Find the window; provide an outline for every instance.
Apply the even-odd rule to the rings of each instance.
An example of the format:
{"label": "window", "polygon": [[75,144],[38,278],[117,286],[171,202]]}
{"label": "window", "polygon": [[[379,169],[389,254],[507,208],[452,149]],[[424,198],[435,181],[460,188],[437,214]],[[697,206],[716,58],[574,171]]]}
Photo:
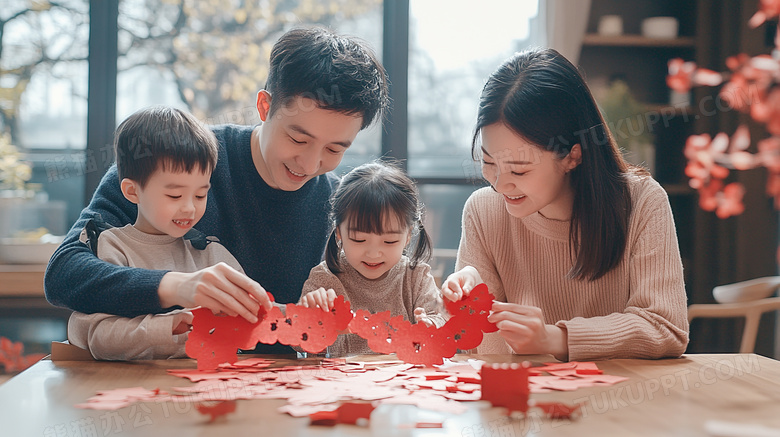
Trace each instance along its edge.
{"label": "window", "polygon": [[[233,2],[233,7],[226,8],[224,2],[215,0],[194,2],[185,1],[153,2],[142,0],[125,0],[120,4],[119,23],[119,73],[117,79],[117,123],[144,106],[166,104],[189,110],[204,122],[211,124],[228,123],[250,125],[261,123],[255,105],[256,93],[263,88],[267,75],[268,61],[273,44],[283,32],[294,26],[316,24],[330,27],[341,33],[358,35],[376,48],[382,47],[382,4],[379,0],[335,1],[330,9],[307,1],[271,3],[260,7],[254,2]],[[361,133],[347,153],[339,171],[345,171],[380,154],[381,129],[374,127]]]}
{"label": "window", "polygon": [[87,0],[66,0],[53,3],[15,0],[5,2],[0,17],[4,25],[0,39],[0,134],[10,134],[12,144],[25,153],[25,160],[32,164],[33,172],[30,181],[40,187],[38,201],[49,199],[48,206],[35,207],[46,214],[50,219],[31,217],[28,223],[31,227],[46,226],[52,233],[63,234],[83,206],[83,176],[86,170],[83,150],[86,144],[87,116],[87,63],[89,28],[89,5]]}
{"label": "window", "polygon": [[470,158],[471,142],[481,90],[489,74],[512,54],[529,46],[533,39],[532,19],[537,15],[537,1],[484,0],[476,3],[468,0],[411,0],[409,24],[408,127],[409,175],[418,178],[472,178],[475,171]]}
{"label": "window", "polygon": [[[204,0],[119,0],[117,92],[115,98],[117,123],[141,107],[164,103],[189,110],[206,123],[256,124],[255,93],[264,85],[269,50],[280,34],[294,26],[318,23],[367,40],[382,58],[382,39],[404,31],[405,26],[385,26],[387,6],[380,0],[332,0],[326,4],[305,0],[286,2],[260,2]],[[429,227],[443,228],[434,232],[435,246],[455,248],[459,239],[458,223],[464,198],[480,184],[479,168],[470,160],[470,147],[480,91],[488,75],[508,56],[536,41],[537,1],[485,0],[477,4],[464,0],[401,0],[392,4],[408,27],[409,50],[400,73],[408,80],[408,95],[395,96],[394,106],[406,106],[409,120],[391,120],[406,127],[407,151],[399,156],[406,161],[410,175],[418,180],[431,217],[438,217]],[[50,199],[68,203],[65,227],[73,222],[91,193],[84,197],[84,174],[97,163],[97,171],[103,171],[111,159],[108,143],[100,150],[83,151],[86,141],[89,17],[89,0],[67,0],[54,3],[10,0],[0,13],[5,25],[1,38],[0,129],[11,133],[14,143],[24,149],[34,165],[33,182],[41,183]],[[382,149],[383,126],[376,125],[361,132],[336,172],[341,173],[388,152]],[[396,5],[408,3],[408,11]]]}

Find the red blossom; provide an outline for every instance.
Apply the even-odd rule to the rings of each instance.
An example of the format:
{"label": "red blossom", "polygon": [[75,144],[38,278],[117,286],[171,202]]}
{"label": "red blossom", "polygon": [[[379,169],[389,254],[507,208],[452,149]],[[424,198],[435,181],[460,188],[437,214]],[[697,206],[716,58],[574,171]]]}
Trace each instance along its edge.
{"label": "red blossom", "polygon": [[745,208],[742,200],[745,193],[745,189],[743,185],[735,182],[736,183],[731,183],[724,187],[722,195],[719,199],[716,215],[722,219],[742,214]]}
{"label": "red blossom", "polygon": [[780,14],[780,0],[761,0],[760,3],[759,10],[750,19],[748,23],[752,28],[757,27],[769,19],[776,17]]}
{"label": "red blossom", "polygon": [[682,93],[687,93],[691,88],[693,84],[693,75],[696,69],[696,64],[692,62],[685,62],[680,58],[675,58],[668,61],[668,68],[669,74],[667,77],[667,85],[675,91]]}

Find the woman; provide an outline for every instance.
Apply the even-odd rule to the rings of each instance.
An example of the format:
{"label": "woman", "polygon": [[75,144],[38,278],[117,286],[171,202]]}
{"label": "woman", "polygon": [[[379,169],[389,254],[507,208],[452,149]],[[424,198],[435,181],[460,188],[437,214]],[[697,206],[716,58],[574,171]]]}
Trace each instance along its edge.
{"label": "woman", "polygon": [[508,352],[507,346],[517,354],[551,354],[561,360],[676,357],[683,353],[689,340],[682,267],[671,210],[665,191],[642,169],[629,166],[623,159],[578,69],[553,49],[517,53],[492,74],[482,92],[472,149],[475,158],[481,154],[483,176],[492,187],[478,190],[468,200],[463,213],[463,231],[455,273],[444,282],[441,294],[452,301],[484,281],[496,298],[489,320],[497,324],[500,337],[487,337],[478,350],[482,353]]}

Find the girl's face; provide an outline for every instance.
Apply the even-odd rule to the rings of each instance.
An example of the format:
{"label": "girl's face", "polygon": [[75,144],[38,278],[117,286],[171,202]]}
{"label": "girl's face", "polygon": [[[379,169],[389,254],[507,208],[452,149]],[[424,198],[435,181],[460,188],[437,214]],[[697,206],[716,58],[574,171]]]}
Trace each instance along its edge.
{"label": "girl's face", "polygon": [[513,217],[522,218],[538,212],[548,218],[560,220],[567,220],[571,218],[574,193],[570,183],[569,172],[579,164],[581,156],[579,145],[575,145],[570,153],[562,159],[558,159],[553,152],[544,150],[529,142],[502,123],[494,123],[481,129],[483,159],[482,164],[483,177],[490,183],[497,192],[503,195],[507,210]]}
{"label": "girl's face", "polygon": [[400,261],[404,250],[410,239],[410,228],[403,223],[399,223],[396,217],[388,217],[383,228],[384,232],[380,234],[375,234],[350,230],[348,226],[349,220],[345,220],[336,230],[337,236],[342,242],[342,248],[348,263],[363,276],[368,279],[377,279],[382,277],[394,266]]}

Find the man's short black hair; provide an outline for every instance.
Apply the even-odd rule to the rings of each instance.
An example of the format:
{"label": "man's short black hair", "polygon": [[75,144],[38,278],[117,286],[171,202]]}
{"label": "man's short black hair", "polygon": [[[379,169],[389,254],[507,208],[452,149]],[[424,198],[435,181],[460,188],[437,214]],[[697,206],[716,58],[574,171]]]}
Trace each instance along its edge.
{"label": "man's short black hair", "polygon": [[377,116],[382,114],[389,104],[388,81],[385,70],[368,44],[359,38],[340,36],[325,28],[313,27],[293,29],[284,34],[273,47],[270,59],[270,68],[265,89],[271,94],[272,100],[269,116],[283,105],[287,105],[296,97],[306,97],[316,101],[320,108],[363,117],[361,129],[370,125]]}

